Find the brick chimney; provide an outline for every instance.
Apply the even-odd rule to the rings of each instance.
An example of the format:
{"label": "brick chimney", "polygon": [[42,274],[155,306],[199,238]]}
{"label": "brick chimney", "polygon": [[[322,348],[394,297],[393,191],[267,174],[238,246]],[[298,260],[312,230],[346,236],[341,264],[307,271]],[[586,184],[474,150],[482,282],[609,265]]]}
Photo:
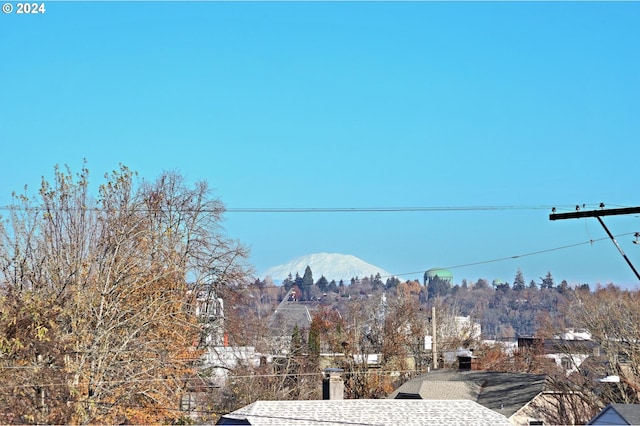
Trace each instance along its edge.
{"label": "brick chimney", "polygon": [[323,382],[322,386],[323,400],[342,400],[344,397],[344,382],[342,377],[343,369],[337,368],[326,368],[324,371]]}

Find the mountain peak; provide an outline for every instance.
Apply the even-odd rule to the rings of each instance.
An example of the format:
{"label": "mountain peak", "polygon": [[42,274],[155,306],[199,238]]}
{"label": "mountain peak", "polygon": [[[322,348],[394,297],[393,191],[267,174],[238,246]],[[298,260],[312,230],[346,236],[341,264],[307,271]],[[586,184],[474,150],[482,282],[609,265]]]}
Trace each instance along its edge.
{"label": "mountain peak", "polygon": [[302,277],[307,266],[309,266],[313,274],[314,281],[323,276],[329,281],[334,280],[338,283],[340,280],[347,281],[355,277],[367,277],[373,275],[379,274],[384,277],[391,275],[381,268],[370,264],[352,255],[348,255],[333,253],[318,253],[302,256],[294,259],[284,264],[270,268],[264,273],[277,281],[283,281],[290,273],[294,278],[297,272]]}

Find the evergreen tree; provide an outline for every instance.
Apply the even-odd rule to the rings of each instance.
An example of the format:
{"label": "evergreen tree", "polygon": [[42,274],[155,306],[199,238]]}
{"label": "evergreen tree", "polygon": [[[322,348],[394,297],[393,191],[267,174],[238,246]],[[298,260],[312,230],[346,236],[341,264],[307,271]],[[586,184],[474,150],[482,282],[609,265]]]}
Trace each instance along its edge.
{"label": "evergreen tree", "polygon": [[327,279],[323,276],[321,276],[316,283],[316,285],[323,293],[328,291],[329,283]]}
{"label": "evergreen tree", "polygon": [[291,344],[290,349],[293,356],[302,354],[303,343],[301,333],[299,328],[297,324],[295,324],[292,334],[291,339]]}
{"label": "evergreen tree", "polygon": [[294,284],[300,288],[302,288],[302,277],[300,277],[299,273],[296,272],[296,275],[294,280]]}
{"label": "evergreen tree", "polygon": [[480,289],[484,289],[489,288],[489,285],[487,280],[480,278],[474,285],[474,290]]}
{"label": "evergreen tree", "polygon": [[589,284],[582,284],[576,287],[576,291],[578,291],[590,293],[590,288]]}
{"label": "evergreen tree", "polygon": [[305,286],[310,286],[314,284],[312,273],[310,266],[307,266],[304,273],[302,280],[302,285]]}
{"label": "evergreen tree", "polygon": [[307,266],[304,273],[302,280],[301,290],[303,291],[303,300],[311,300],[311,288],[314,284],[312,273],[310,266]]}
{"label": "evergreen tree", "polygon": [[507,282],[497,282],[496,281],[495,286],[496,291],[507,292],[510,288],[509,283]]}
{"label": "evergreen tree", "polygon": [[515,291],[520,291],[525,289],[525,278],[524,280],[523,274],[520,268],[518,268],[514,281],[512,288]]}
{"label": "evergreen tree", "polygon": [[554,281],[550,271],[549,271],[544,279],[543,277],[541,287],[543,289],[552,289],[554,286]]}
{"label": "evergreen tree", "polygon": [[537,289],[537,283],[533,280],[531,280],[528,287],[530,288],[528,289]]}
{"label": "evergreen tree", "polygon": [[385,283],[382,280],[380,273],[377,273],[374,278],[373,276],[372,283],[374,291],[375,290],[384,287]]}
{"label": "evergreen tree", "polygon": [[396,288],[400,283],[400,280],[396,277],[391,277],[387,279],[385,287],[386,287],[386,289]]}
{"label": "evergreen tree", "polygon": [[293,287],[294,283],[294,281],[291,273],[290,272],[287,278],[286,277],[282,284],[287,292]]}
{"label": "evergreen tree", "polygon": [[338,287],[338,291],[340,295],[344,297],[346,295],[347,291],[345,287],[345,285],[342,279],[339,282]]}
{"label": "evergreen tree", "polygon": [[430,279],[428,285],[428,292],[427,290],[428,298],[431,299],[440,296],[446,296],[451,291],[451,286],[449,280],[443,280],[437,276]]}
{"label": "evergreen tree", "polygon": [[570,288],[567,281],[565,280],[563,280],[557,288],[557,291],[562,294],[566,293],[570,291]]}
{"label": "evergreen tree", "polygon": [[370,287],[371,282],[370,278],[365,276],[365,278],[364,276],[360,282],[360,283],[364,289],[367,289],[369,287]]}
{"label": "evergreen tree", "polygon": [[308,351],[311,357],[317,359],[320,354],[321,345],[320,338],[320,330],[317,324],[312,321],[311,328],[310,326],[308,337]]}

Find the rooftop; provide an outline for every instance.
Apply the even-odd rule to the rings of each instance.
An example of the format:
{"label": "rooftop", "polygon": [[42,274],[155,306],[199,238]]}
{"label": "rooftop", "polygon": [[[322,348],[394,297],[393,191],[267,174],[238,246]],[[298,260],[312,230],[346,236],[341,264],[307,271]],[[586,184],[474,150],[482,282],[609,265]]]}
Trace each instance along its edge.
{"label": "rooftop", "polygon": [[405,383],[389,396],[389,398],[406,399],[414,399],[419,398],[427,400],[466,399],[476,402],[494,411],[509,417],[529,402],[544,390],[546,375],[533,374],[483,371],[438,370],[434,370],[427,374],[420,376]]}
{"label": "rooftop", "polygon": [[222,417],[218,424],[282,425],[321,425],[325,426],[336,425],[416,425],[435,424],[447,426],[476,426],[484,425],[491,426],[510,425],[506,417],[469,400],[428,400],[354,399],[350,400],[272,401],[258,401]]}
{"label": "rooftop", "polygon": [[[626,421],[628,425],[640,425],[640,404],[627,404],[613,403],[615,404],[610,404],[606,407],[587,424],[623,424],[614,421],[619,420]],[[611,416],[613,411],[620,419],[615,418],[615,415]]]}

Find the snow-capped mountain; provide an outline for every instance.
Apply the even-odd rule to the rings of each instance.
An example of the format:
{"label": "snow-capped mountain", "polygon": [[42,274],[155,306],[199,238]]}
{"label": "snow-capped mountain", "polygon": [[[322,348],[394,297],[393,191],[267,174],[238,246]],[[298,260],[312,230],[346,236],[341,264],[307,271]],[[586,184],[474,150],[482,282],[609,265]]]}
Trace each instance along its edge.
{"label": "snow-capped mountain", "polygon": [[285,264],[273,267],[267,270],[263,276],[269,276],[276,282],[286,279],[290,273],[294,278],[297,272],[302,277],[307,266],[311,268],[314,280],[323,276],[329,281],[334,280],[338,283],[342,278],[345,282],[354,277],[369,277],[378,273],[383,277],[391,275],[383,269],[370,264],[354,256],[350,255],[322,253],[318,253],[299,257]]}

